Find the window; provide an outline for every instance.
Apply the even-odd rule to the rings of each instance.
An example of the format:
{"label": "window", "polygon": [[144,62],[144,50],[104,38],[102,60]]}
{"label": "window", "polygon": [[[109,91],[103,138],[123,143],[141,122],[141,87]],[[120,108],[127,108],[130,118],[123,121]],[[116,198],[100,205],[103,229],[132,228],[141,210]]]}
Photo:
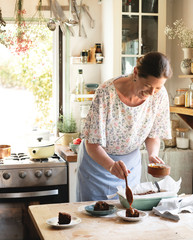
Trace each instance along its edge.
{"label": "window", "polygon": [[[33,129],[41,128],[46,129],[52,132],[55,126],[55,101],[53,92],[54,87],[53,68],[53,41],[55,32],[51,32],[46,26],[33,24],[29,27],[30,33],[27,37],[28,41],[22,42],[20,48],[16,43],[18,40],[15,34],[16,29],[15,24],[7,24],[6,29],[6,34],[7,38],[1,39],[1,43],[4,41],[0,46],[1,57],[0,62],[0,107],[1,111],[0,138],[0,144],[9,144],[17,149],[17,146],[25,146],[28,135]],[[25,52],[26,49],[29,50]],[[7,48],[5,45],[6,42]]]}

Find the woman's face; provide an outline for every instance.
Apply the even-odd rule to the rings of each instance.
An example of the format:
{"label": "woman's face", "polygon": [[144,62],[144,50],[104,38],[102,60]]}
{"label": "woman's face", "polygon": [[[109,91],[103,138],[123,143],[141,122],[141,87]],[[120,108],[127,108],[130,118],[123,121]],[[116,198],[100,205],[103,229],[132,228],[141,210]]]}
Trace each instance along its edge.
{"label": "woman's face", "polygon": [[161,78],[157,78],[153,76],[148,76],[147,78],[139,77],[136,73],[135,77],[136,81],[135,84],[135,88],[136,94],[139,98],[143,100],[147,99],[150,95],[154,95],[155,94],[162,88],[165,83],[167,79],[163,77]]}

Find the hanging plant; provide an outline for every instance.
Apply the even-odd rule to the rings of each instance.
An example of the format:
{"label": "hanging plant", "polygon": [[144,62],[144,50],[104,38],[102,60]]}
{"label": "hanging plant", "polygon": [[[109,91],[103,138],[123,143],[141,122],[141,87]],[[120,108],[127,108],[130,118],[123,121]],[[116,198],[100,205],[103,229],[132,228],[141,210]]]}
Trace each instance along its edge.
{"label": "hanging plant", "polygon": [[31,38],[31,33],[29,30],[29,25],[27,25],[24,18],[24,14],[26,14],[25,8],[24,10],[23,7],[23,0],[16,0],[15,9],[15,25],[10,25],[4,33],[3,31],[0,35],[0,43],[4,45],[8,48],[9,48],[12,53],[20,55],[22,53],[27,53],[29,49],[33,47],[34,43]]}

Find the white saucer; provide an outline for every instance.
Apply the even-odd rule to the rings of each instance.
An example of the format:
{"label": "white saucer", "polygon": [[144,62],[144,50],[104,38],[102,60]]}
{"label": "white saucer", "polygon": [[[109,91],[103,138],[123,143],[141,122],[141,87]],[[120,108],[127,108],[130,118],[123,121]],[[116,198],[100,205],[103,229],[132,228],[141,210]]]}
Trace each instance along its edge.
{"label": "white saucer", "polygon": [[59,224],[58,221],[58,217],[55,217],[48,219],[46,222],[48,225],[59,228],[66,228],[74,226],[80,223],[81,221],[81,219],[77,217],[73,217],[71,218],[71,222],[68,224]]}
{"label": "white saucer", "polygon": [[121,217],[123,220],[127,221],[134,222],[142,220],[147,217],[148,214],[145,212],[137,210],[139,211],[139,217],[126,217],[126,210],[122,210],[117,212],[117,216]]}

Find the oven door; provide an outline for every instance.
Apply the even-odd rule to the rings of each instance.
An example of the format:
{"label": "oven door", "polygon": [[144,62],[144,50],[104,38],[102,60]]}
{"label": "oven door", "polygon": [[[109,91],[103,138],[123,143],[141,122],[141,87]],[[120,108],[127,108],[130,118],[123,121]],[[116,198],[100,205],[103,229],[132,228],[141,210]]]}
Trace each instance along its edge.
{"label": "oven door", "polygon": [[31,187],[23,188],[14,188],[0,189],[0,240],[39,240],[38,234],[37,234],[32,222],[28,213],[28,205],[46,204],[57,203],[68,202],[68,190],[67,185],[60,185],[58,186]]}

